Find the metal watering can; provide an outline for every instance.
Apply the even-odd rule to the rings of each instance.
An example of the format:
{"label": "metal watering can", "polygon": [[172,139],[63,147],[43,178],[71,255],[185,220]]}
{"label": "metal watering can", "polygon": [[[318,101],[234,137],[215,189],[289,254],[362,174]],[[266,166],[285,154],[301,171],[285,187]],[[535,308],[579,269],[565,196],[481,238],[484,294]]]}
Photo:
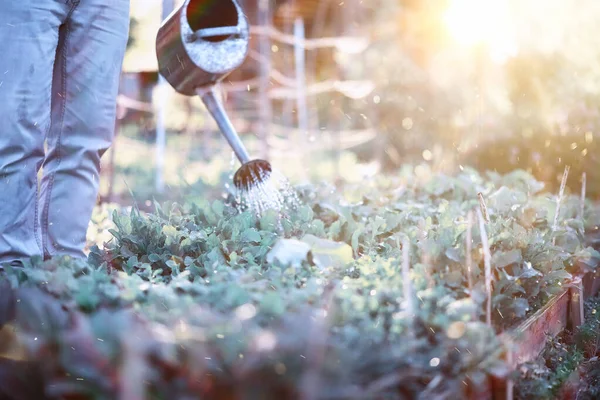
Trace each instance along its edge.
{"label": "metal watering can", "polygon": [[185,0],[181,6],[170,14],[162,24],[157,34],[156,45],[159,72],[176,91],[187,96],[199,95],[242,164],[234,176],[234,183],[238,190],[247,191],[269,177],[272,171],[271,164],[263,160],[251,160],[237,133],[226,114],[214,90],[215,85],[243,63],[249,50],[249,24],[237,0]]}

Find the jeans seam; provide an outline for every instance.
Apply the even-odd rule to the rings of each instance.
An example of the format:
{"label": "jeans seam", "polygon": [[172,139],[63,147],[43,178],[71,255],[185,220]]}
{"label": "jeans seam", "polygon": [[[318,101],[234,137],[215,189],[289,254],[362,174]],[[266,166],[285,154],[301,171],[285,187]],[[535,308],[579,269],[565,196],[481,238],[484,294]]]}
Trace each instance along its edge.
{"label": "jeans seam", "polygon": [[[57,159],[56,167],[60,166],[62,160],[61,141],[63,131],[66,108],[67,86],[66,66],[68,45],[70,30],[68,19],[79,2],[75,1],[71,6],[71,8],[67,16],[67,20],[65,28],[65,39],[63,44],[64,48],[60,62],[61,62],[61,72],[62,76],[61,89],[62,98],[60,122],[60,127],[58,134],[56,145]],[[49,180],[42,217],[42,236],[43,256],[44,260],[53,257],[48,248],[49,237],[48,239],[49,213],[49,207],[53,188],[55,180],[55,172],[52,172],[49,177]]]}

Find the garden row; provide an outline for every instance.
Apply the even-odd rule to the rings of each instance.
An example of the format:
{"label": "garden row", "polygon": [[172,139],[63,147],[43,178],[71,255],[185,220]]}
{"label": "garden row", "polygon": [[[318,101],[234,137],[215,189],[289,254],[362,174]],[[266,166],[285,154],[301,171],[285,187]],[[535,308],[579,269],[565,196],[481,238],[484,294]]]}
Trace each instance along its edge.
{"label": "garden row", "polygon": [[511,373],[522,352],[539,353],[544,345],[520,349],[518,331],[541,338],[546,324],[557,331],[570,321],[577,323],[577,294],[593,292],[593,279],[600,255],[594,248],[600,222],[600,207],[582,202],[580,196],[544,193],[542,185],[525,172],[481,175],[467,168],[457,176],[439,176],[422,167],[406,167],[389,177],[381,177],[361,185],[343,184],[338,188],[325,184],[297,188],[303,205],[281,216],[270,212],[258,218],[217,200],[200,204],[156,206],[156,213],[146,215],[136,210],[114,215],[114,238],[101,249],[93,248],[88,261],[57,259],[43,263],[34,261],[22,270],[7,269],[0,281],[0,321],[4,360],[0,365],[0,392],[22,394],[12,398],[159,399],[280,399],[284,398],[327,399],[485,398],[511,389]]}

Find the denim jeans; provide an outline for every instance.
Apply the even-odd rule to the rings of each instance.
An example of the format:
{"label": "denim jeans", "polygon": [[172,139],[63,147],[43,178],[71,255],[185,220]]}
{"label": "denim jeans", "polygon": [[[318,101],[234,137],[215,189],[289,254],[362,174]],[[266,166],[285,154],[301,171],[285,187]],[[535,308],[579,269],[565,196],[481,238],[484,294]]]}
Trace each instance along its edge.
{"label": "denim jeans", "polygon": [[113,141],[119,80],[129,31],[129,0],[1,0],[0,5],[0,263],[38,256],[47,258],[57,255],[83,256],[87,227],[98,195],[100,160]]}

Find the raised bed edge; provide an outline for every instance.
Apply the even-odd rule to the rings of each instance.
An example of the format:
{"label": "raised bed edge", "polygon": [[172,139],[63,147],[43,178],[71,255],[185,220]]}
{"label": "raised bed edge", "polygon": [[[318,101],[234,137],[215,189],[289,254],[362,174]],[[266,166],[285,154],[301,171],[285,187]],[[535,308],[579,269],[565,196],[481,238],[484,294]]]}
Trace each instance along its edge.
{"label": "raised bed edge", "polygon": [[[564,291],[550,299],[547,304],[513,330],[501,334],[501,338],[510,348],[506,355],[506,360],[513,369],[520,364],[537,358],[546,345],[547,334],[554,337],[567,327],[574,328],[584,323],[583,307],[585,301],[594,296],[600,291],[600,274],[596,272],[590,272],[581,277],[575,278]],[[503,379],[491,378],[492,396],[493,400],[512,400],[514,396],[514,382],[509,379]]]}

